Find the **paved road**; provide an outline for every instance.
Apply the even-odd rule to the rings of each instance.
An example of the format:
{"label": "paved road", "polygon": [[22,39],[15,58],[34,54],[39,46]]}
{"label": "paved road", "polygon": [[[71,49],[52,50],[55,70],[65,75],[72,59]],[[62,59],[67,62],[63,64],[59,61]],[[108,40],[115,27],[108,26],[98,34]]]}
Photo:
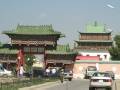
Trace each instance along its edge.
{"label": "paved road", "polygon": [[89,81],[87,80],[72,80],[74,81],[69,82],[71,81],[65,81],[62,85],[60,82],[60,84],[50,88],[46,89],[47,90],[88,90],[89,86]]}
{"label": "paved road", "polygon": [[[53,84],[46,85],[44,86],[38,87],[35,89],[33,90],[89,90],[88,87],[89,89],[88,85],[89,87],[89,81],[87,80],[74,80],[70,81],[64,81],[64,83],[62,83],[59,81]],[[32,90],[32,89],[31,88],[31,90]]]}
{"label": "paved road", "polygon": [[[89,80],[73,80],[70,82],[71,81],[66,81],[63,83],[62,83],[59,81],[51,83],[41,85],[36,87],[37,86],[33,87],[32,87],[28,89],[26,88],[20,90],[89,90]],[[113,87],[113,90],[117,90],[115,89],[115,84]],[[98,89],[101,90],[105,90],[103,89]],[[118,90],[120,89],[116,89]]]}

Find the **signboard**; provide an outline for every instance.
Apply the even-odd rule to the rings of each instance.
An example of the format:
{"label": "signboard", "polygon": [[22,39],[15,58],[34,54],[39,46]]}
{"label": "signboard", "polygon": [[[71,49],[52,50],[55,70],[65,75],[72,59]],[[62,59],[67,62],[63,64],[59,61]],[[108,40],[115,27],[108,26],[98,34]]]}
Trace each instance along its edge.
{"label": "signboard", "polygon": [[42,47],[27,47],[27,46],[23,48],[24,52],[27,53],[44,53],[44,48]]}

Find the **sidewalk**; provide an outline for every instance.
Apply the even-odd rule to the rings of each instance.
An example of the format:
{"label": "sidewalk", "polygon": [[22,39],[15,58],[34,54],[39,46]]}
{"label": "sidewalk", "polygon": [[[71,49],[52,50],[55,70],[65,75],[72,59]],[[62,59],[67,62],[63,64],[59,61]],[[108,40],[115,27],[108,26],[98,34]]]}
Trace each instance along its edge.
{"label": "sidewalk", "polygon": [[17,90],[45,90],[49,87],[52,87],[56,85],[59,85],[60,81],[55,81],[57,82],[49,82],[42,84],[32,86],[28,87],[20,88]]}
{"label": "sidewalk", "polygon": [[120,90],[120,80],[116,80],[116,86],[115,84],[116,88],[115,90]]}

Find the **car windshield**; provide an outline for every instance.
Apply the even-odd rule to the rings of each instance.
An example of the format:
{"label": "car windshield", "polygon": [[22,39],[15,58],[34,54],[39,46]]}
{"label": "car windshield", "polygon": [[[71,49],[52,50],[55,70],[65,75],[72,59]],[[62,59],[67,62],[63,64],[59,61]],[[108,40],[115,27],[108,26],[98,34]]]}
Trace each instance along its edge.
{"label": "car windshield", "polygon": [[107,73],[114,74],[114,72],[110,71],[106,71]]}
{"label": "car windshield", "polygon": [[90,67],[89,66],[88,71],[95,71],[98,70],[94,67]]}
{"label": "car windshield", "polygon": [[93,76],[100,77],[110,77],[109,73],[94,73]]}

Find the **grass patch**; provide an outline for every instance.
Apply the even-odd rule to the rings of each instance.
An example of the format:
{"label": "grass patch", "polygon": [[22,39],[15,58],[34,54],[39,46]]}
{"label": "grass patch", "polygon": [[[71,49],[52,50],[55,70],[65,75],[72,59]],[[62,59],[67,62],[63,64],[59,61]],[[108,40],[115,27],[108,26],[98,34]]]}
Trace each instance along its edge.
{"label": "grass patch", "polygon": [[21,80],[22,79],[14,80],[13,81],[8,83],[9,82],[4,83],[0,83],[0,90],[18,90],[19,88],[33,86],[33,85],[42,84],[48,82],[53,82],[58,80],[58,78],[41,78],[43,79],[36,78],[32,78],[34,79],[23,80],[25,79]]}

